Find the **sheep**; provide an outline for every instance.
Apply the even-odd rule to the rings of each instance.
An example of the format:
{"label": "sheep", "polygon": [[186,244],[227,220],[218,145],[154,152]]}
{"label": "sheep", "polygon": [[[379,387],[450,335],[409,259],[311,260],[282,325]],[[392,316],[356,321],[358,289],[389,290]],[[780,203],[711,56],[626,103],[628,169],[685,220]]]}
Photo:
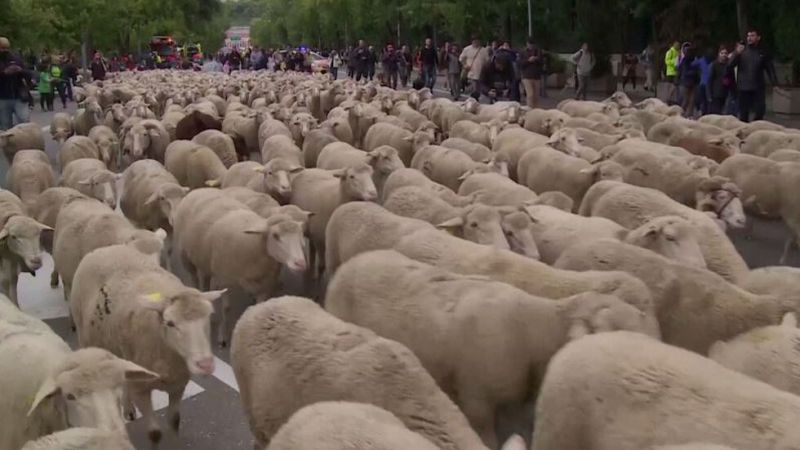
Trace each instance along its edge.
{"label": "sheep", "polygon": [[800,162],[800,151],[796,150],[788,149],[781,149],[773,152],[766,158],[776,162]]}
{"label": "sheep", "polygon": [[640,334],[621,331],[590,336],[569,343],[552,359],[542,387],[535,414],[533,448],[537,450],[578,449],[594,450],[612,447],[621,450],[639,450],[660,445],[706,442],[730,447],[757,450],[776,449],[797,449],[798,433],[794,425],[800,411],[800,401],[794,396],[720,366],[704,357],[664,344]]}
{"label": "sheep", "polygon": [[205,130],[196,135],[191,141],[206,147],[212,150],[222,162],[225,168],[228,169],[238,161],[235,145],[233,139],[229,136],[217,130]]}
{"label": "sheep", "polygon": [[73,127],[76,135],[87,136],[93,127],[104,123],[103,109],[102,109],[96,98],[88,98],[84,103],[78,105],[79,108],[73,117]]}
{"label": "sheep", "polygon": [[[498,448],[495,427],[497,410],[500,405],[519,404],[536,397],[536,385],[543,375],[549,359],[567,342],[585,335],[622,329],[647,333],[648,327],[644,313],[612,296],[588,293],[558,300],[535,297],[506,284],[456,274],[412,260],[394,251],[377,251],[361,254],[341,266],[329,284],[325,299],[325,310],[338,318],[405,345],[412,351],[440,386],[462,410],[487,447]],[[463,358],[457,348],[470,348]],[[489,330],[503,330],[500,335]],[[482,370],[474,365],[479,360]],[[475,334],[476,328],[484,332]]]}
{"label": "sheep", "polygon": [[[117,355],[130,356],[131,361],[157,374],[159,379],[127,384],[127,394],[141,412],[148,429],[148,437],[153,447],[157,446],[162,434],[152,408],[151,393],[153,389],[165,390],[169,396],[167,418],[173,430],[177,433],[180,423],[180,401],[191,375],[212,375],[215,364],[209,341],[209,319],[213,309],[212,301],[216,300],[224,291],[201,292],[183,285],[178,277],[160,267],[155,259],[127,245],[118,245],[98,249],[86,255],[75,273],[70,305],[70,310],[76,326],[80,346],[97,346]],[[126,415],[133,415],[133,403],[124,405]]]}
{"label": "sheep", "polygon": [[56,185],[55,175],[52,169],[47,154],[40,150],[19,150],[14,156],[13,161],[6,176],[6,185],[8,190],[20,198],[27,208],[31,208],[35,203],[40,194],[47,189]]}
{"label": "sheep", "polygon": [[[301,172],[292,180],[292,188],[291,203],[306,211],[313,213],[309,220],[309,266],[312,270],[311,275],[320,276],[324,271],[325,265],[325,230],[332,213],[341,205],[353,201],[377,201],[377,190],[372,180],[373,168],[366,164],[362,164],[352,167],[330,171],[319,169],[308,169]],[[315,259],[319,267],[315,267]]]}
{"label": "sheep", "polygon": [[380,197],[386,180],[393,172],[405,168],[397,152],[394,148],[387,146],[382,146],[368,152],[363,151],[350,147],[344,143],[336,143],[325,147],[319,156],[317,167],[321,169],[332,170],[356,166],[365,163],[373,168],[373,181]]}
{"label": "sheep", "polygon": [[[281,426],[300,408],[317,402],[337,400],[372,404],[396,415],[413,432],[417,432],[441,450],[486,450],[479,439],[455,404],[442,392],[411,351],[402,345],[379,337],[370,331],[344,322],[325,312],[311,300],[295,297],[282,297],[249,308],[237,323],[232,339],[231,362],[241,393],[242,404],[252,432],[259,446],[264,447],[276,434]],[[267,373],[278,375],[265,377]]]}
{"label": "sheep", "polygon": [[269,195],[255,191],[247,187],[237,186],[225,188],[221,191],[226,195],[238,201],[246,206],[261,217],[267,218],[284,208],[297,208],[292,205],[281,207],[277,201]]}
{"label": "sheep", "polygon": [[310,115],[312,114],[299,112],[299,113],[294,114],[288,122],[288,126],[291,132],[292,137],[294,141],[298,146],[302,147],[305,136],[309,131],[317,125],[317,119]]}
{"label": "sheep", "polygon": [[404,168],[394,172],[386,179],[381,197],[383,203],[396,189],[411,185],[425,188],[452,206],[461,207],[473,203],[474,198],[466,196],[460,196],[448,188],[438,183],[433,182],[420,171],[415,169]]}
{"label": "sheep", "polygon": [[60,186],[72,188],[91,198],[97,199],[107,205],[112,209],[116,208],[118,200],[117,181],[121,176],[106,169],[105,165],[102,161],[94,159],[83,158],[70,162],[63,170]]}
{"label": "sheep", "polygon": [[314,448],[318,450],[405,450],[409,449],[424,450],[439,450],[435,445],[418,434],[410,431],[395,415],[381,408],[369,404],[345,402],[319,402],[299,409],[278,431],[270,441],[269,450],[294,450],[302,448]]}
{"label": "sheep", "polygon": [[268,194],[280,202],[287,203],[291,196],[291,180],[293,176],[302,171],[303,167],[295,165],[282,158],[276,158],[263,165],[250,161],[235,164],[228,171],[222,181],[222,188],[238,186],[245,186],[257,192]]}
{"label": "sheep", "polygon": [[740,126],[733,129],[737,136],[742,139],[746,139],[752,134],[758,131],[767,131],[792,132],[792,129],[788,129],[776,123],[763,120],[759,120],[748,123],[740,123]]}
{"label": "sheep", "polygon": [[[345,117],[333,117],[326,120],[320,124],[320,128],[324,129],[328,134],[332,135],[342,142],[346,142],[350,144],[354,143],[355,138],[354,137],[353,130],[348,119]],[[316,128],[309,131],[307,134],[312,133]]]}
{"label": "sheep", "polygon": [[571,118],[565,122],[562,128],[583,129],[587,129],[596,132],[606,134],[616,134],[620,132],[622,128],[605,122],[599,122],[585,118]]}
{"label": "sheep", "polygon": [[785,149],[800,150],[800,134],[777,131],[760,130],[753,133],[746,137],[742,143],[741,152],[763,157],[769,157],[772,152],[781,149]]}
{"label": "sheep", "polygon": [[18,281],[20,270],[34,274],[42,265],[42,259],[40,243],[40,237],[43,231],[52,231],[52,228],[37,222],[27,215],[25,206],[20,198],[9,191],[0,189],[0,294],[4,294],[10,298],[13,303],[18,305],[18,295],[17,291]]}
{"label": "sheep", "polygon": [[[44,191],[37,199],[34,205],[29,208],[30,216],[39,223],[54,229],[56,224],[57,215],[63,205],[75,198],[87,198],[75,189],[64,187],[53,187]],[[53,252],[53,232],[46,232],[41,235],[41,244],[44,250],[52,255]],[[57,287],[59,282],[59,276],[55,268],[51,274],[51,287]]]}
{"label": "sheep", "polygon": [[507,128],[498,134],[497,138],[492,148],[493,152],[499,154],[503,154],[509,157],[508,168],[510,178],[515,181],[519,181],[517,165],[519,161],[522,157],[529,149],[547,144],[549,137],[531,132],[521,128]]}
{"label": "sheep", "polygon": [[638,135],[636,132],[626,131],[620,134],[608,134],[600,133],[584,128],[574,128],[575,133],[577,136],[578,140],[590,148],[599,151],[608,146],[613,145],[624,139],[633,138]]}
{"label": "sheep", "polygon": [[50,127],[50,132],[52,139],[60,145],[63,145],[67,138],[73,135],[74,131],[73,130],[72,119],[70,115],[66,113],[61,112],[55,114],[51,120]]}
{"label": "sheep", "polygon": [[294,165],[303,167],[304,159],[301,149],[295,144],[291,138],[281,135],[277,135],[271,137],[265,141],[264,145],[261,150],[262,161],[266,163],[274,159],[281,158]]}
{"label": "sheep", "polygon": [[615,103],[608,103],[589,101],[568,100],[558,105],[557,109],[567,114],[572,117],[586,117],[593,113],[599,113],[617,119],[619,116],[619,106]]}
{"label": "sheep", "polygon": [[[427,117],[414,109],[406,102],[401,101],[395,104],[392,110],[392,115],[397,116],[409,124],[415,129],[419,128],[423,124],[428,121]],[[363,116],[366,111],[361,115]]]}
{"label": "sheep", "polygon": [[694,154],[701,154],[705,153],[716,158],[720,162],[731,155],[739,153],[741,148],[741,141],[735,134],[727,133],[721,129],[695,128],[700,125],[692,121],[680,122],[668,121],[654,125],[646,136],[651,141],[685,148]]}
{"label": "sheep", "polygon": [[[741,189],[744,208],[750,213],[762,217],[775,219],[780,217],[782,199],[780,198],[777,180],[779,180],[781,171],[781,164],[764,158],[748,154],[739,154],[725,160],[714,173],[730,179]],[[792,198],[783,201],[793,202]]]}
{"label": "sheep", "polygon": [[400,221],[393,218],[391,213],[376,206],[362,205],[345,205],[332,214],[327,234],[328,250],[333,253],[327,261],[338,267],[349,259],[365,251],[385,249],[395,250],[412,259],[460,274],[484,276],[519,288],[533,295],[554,299],[567,297],[589,291],[616,296],[646,313],[652,330],[657,329],[652,301],[648,290],[642,282],[623,272],[605,273],[598,272],[584,273],[555,269],[525,256],[464,240],[427,226],[421,226],[424,222],[407,219]]}
{"label": "sheep", "polygon": [[701,116],[697,121],[701,123],[713,125],[726,130],[736,130],[747,124],[740,121],[737,117],[730,115],[724,115],[709,114]]}
{"label": "sheep", "polygon": [[524,186],[518,184],[499,173],[489,173],[474,173],[467,177],[459,187],[458,194],[462,196],[474,195],[475,201],[486,205],[495,206],[519,206],[528,202],[536,202],[538,198],[535,192]]}
{"label": "sheep", "polygon": [[[366,151],[371,151],[381,146],[386,145],[396,149],[405,166],[409,166],[414,155],[413,146],[413,141],[415,134],[399,127],[388,123],[375,123],[367,132],[364,139],[363,149]],[[431,141],[433,140],[433,136],[431,136]]]}
{"label": "sheep", "polygon": [[177,140],[177,127],[181,120],[187,116],[182,112],[170,112],[161,117],[161,122],[164,127],[167,131],[169,135],[171,141]]}
{"label": "sheep", "polygon": [[548,205],[566,212],[570,212],[574,210],[574,203],[572,199],[564,193],[557,191],[547,191],[549,192],[544,192],[539,195],[537,200],[532,204]]}
{"label": "sheep", "polygon": [[129,133],[125,137],[123,143],[123,151],[131,161],[135,161],[146,158],[153,159],[163,163],[167,147],[170,142],[169,134],[164,127],[158,120],[146,119],[137,123],[131,128]]}
{"label": "sheep", "polygon": [[0,369],[0,380],[4,387],[3,401],[0,405],[0,416],[3,420],[3,431],[0,435],[0,446],[4,449],[19,449],[30,440],[35,440],[50,433],[66,429],[70,426],[90,427],[100,432],[111,433],[125,440],[125,426],[118,408],[119,391],[130,381],[155,379],[157,375],[129,361],[117,358],[108,352],[97,348],[87,348],[72,352],[67,344],[44,323],[21,312],[0,295],[0,311],[11,308],[16,312],[0,314],[0,360],[5,362]]}
{"label": "sheep", "polygon": [[86,158],[96,159],[103,161],[99,148],[92,139],[86,136],[75,135],[67,139],[58,154],[59,163],[61,170],[64,170],[69,163],[75,160]]}
{"label": "sheep", "polygon": [[135,450],[135,448],[127,438],[119,434],[105,431],[94,428],[71,428],[66,430],[54,433],[41,438],[34,441],[30,441],[22,447],[22,450],[72,450],[76,449],[89,450]]}
{"label": "sheep", "polygon": [[[658,155],[656,156],[665,154],[686,159],[692,158],[692,153],[681,147],[667,145],[639,139],[624,139],[610,147],[616,147],[620,149],[628,149],[641,150]],[[607,147],[601,153],[605,154],[609,152]]]}
{"label": "sheep", "polygon": [[654,111],[640,110],[633,113],[625,117],[631,117],[640,123],[643,129],[643,132],[647,135],[652,127],[659,123],[661,123],[666,120],[667,120],[668,116]]}
{"label": "sheep", "polygon": [[588,190],[594,183],[604,180],[622,180],[625,172],[619,164],[613,161],[605,161],[592,165],[582,159],[573,157],[548,147],[536,147],[527,151],[518,162],[517,173],[520,184],[527,186],[535,192],[558,191],[562,192],[571,198],[575,205],[580,205],[582,199]]}
{"label": "sheep", "polygon": [[416,151],[410,167],[421,171],[432,180],[457,192],[462,181],[473,173],[495,172],[508,176],[508,156],[500,154],[495,154],[487,161],[480,163],[474,161],[466,154],[458,150],[437,146],[427,145]]}
{"label": "sheep", "polygon": [[655,217],[636,229],[629,230],[608,219],[600,217],[582,217],[545,205],[533,205],[523,208],[532,220],[531,232],[541,255],[541,261],[553,265],[561,254],[570,246],[583,241],[605,238],[611,238],[649,249],[666,257],[687,265],[702,268],[706,267],[693,227],[684,219],[674,216]]}
{"label": "sheep", "polygon": [[258,135],[259,148],[263,148],[265,141],[269,138],[276,135],[283,135],[292,139],[293,137],[292,131],[281,121],[274,119],[264,119],[259,126]]}
{"label": "sheep", "polygon": [[449,137],[454,138],[462,138],[468,141],[486,146],[490,148],[494,145],[499,133],[507,126],[508,122],[503,122],[498,119],[492,119],[491,121],[483,123],[477,123],[467,120],[463,120],[455,123],[450,131]]}
{"label": "sheep", "polygon": [[53,255],[55,270],[61,277],[64,288],[64,296],[69,302],[74,274],[84,256],[93,250],[111,245],[126,244],[134,246],[144,253],[159,255],[162,251],[166,233],[163,229],[153,232],[134,228],[127,219],[117,214],[107,206],[94,199],[78,198],[63,205],[58,213],[53,241]]}
{"label": "sheep", "polygon": [[534,109],[525,113],[524,120],[524,128],[529,131],[546,136],[550,136],[554,132],[563,127],[572,118],[567,114],[556,109],[550,110],[538,109]]}
{"label": "sheep", "polygon": [[448,138],[440,144],[443,147],[454,149],[461,151],[469,156],[473,161],[482,162],[491,158],[494,154],[489,148],[483,145],[460,138]]}
{"label": "sheep", "polygon": [[401,216],[423,220],[451,232],[455,235],[470,241],[503,249],[509,249],[509,244],[505,237],[501,226],[502,214],[495,208],[483,205],[471,205],[460,208],[453,207],[443,200],[435,196],[431,196],[426,189],[414,186],[408,186],[396,190],[387,198],[383,205],[388,211]]}
{"label": "sheep", "polygon": [[800,299],[800,290],[798,290],[796,283],[796,278],[800,273],[799,269],[791,267],[781,266],[774,266],[770,267],[764,267],[750,271],[738,282],[739,286],[748,291],[757,294],[765,294],[778,296],[788,298],[796,298]]}
{"label": "sheep", "polygon": [[[680,204],[658,191],[613,181],[602,181],[589,188],[579,209],[579,214],[585,216],[596,216],[608,218],[628,229],[638,228],[648,220],[665,215],[682,217],[696,227],[698,240],[708,269],[733,283],[748,272],[748,267],[724,232],[709,215]],[[704,194],[709,203],[708,209],[725,222],[732,222],[740,226],[744,220],[741,204],[736,197],[725,184],[717,184],[715,180],[708,180]]]}
{"label": "sheep", "polygon": [[[106,112],[103,124],[111,129],[116,133],[120,130],[121,126],[128,118],[124,110],[124,106],[120,104],[115,104]],[[184,113],[180,112],[180,114],[182,118]]]}
{"label": "sheep", "polygon": [[322,149],[329,144],[340,141],[333,133],[330,128],[323,123],[321,128],[312,130],[307,134],[302,147],[304,166],[308,168],[315,168],[318,156]]}
{"label": "sheep", "polygon": [[100,159],[107,163],[109,170],[117,170],[121,162],[120,143],[117,134],[110,128],[104,125],[100,125],[93,127],[88,136],[97,146],[100,153]]}
{"label": "sheep", "polygon": [[215,187],[220,186],[227,170],[218,156],[209,148],[191,141],[178,140],[169,144],[166,151],[164,167],[177,179],[180,185],[193,189],[209,186]]}
{"label": "sheep", "polygon": [[44,139],[40,127],[33,123],[23,123],[17,125],[10,129],[0,133],[0,147],[10,165],[12,163],[15,153],[21,150],[29,150],[36,149],[45,151]]}

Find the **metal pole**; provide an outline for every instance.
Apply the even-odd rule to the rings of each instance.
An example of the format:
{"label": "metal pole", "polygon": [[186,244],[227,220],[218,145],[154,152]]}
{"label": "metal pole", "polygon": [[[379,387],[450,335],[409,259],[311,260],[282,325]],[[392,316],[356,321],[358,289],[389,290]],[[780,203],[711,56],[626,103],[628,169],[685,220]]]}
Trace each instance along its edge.
{"label": "metal pole", "polygon": [[533,36],[533,32],[532,13],[532,0],[527,0],[528,16],[528,36],[531,37]]}

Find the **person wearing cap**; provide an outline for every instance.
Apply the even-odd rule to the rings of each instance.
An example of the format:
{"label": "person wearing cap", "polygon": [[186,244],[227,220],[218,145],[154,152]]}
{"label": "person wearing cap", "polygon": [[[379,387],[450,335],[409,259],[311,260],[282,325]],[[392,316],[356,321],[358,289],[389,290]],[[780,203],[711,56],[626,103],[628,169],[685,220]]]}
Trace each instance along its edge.
{"label": "person wearing cap", "polygon": [[772,58],[760,45],[760,37],[757,31],[751,29],[747,34],[747,47],[742,51],[736,51],[730,62],[729,67],[738,69],[737,83],[739,107],[739,119],[744,122],[749,122],[751,111],[754,116],[754,121],[763,119],[766,107],[765,100],[766,81],[765,74],[773,86],[777,86],[777,78]]}
{"label": "person wearing cap", "polygon": [[12,52],[9,40],[4,37],[0,37],[0,132],[9,129],[14,125],[13,120],[15,115],[18,123],[28,122],[29,118],[28,101],[30,94],[25,84],[26,78],[31,78],[31,73],[26,69],[23,61],[18,55]]}

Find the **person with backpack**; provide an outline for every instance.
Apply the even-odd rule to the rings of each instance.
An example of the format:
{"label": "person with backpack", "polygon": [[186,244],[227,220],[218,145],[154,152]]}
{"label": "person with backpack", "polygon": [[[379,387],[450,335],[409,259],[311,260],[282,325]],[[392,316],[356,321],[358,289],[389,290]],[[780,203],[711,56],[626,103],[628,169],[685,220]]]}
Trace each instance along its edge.
{"label": "person with backpack", "polygon": [[581,99],[586,100],[591,72],[596,63],[594,55],[591,51],[588,43],[584,43],[579,51],[572,56],[572,61],[576,66],[577,82],[578,82],[575,99],[577,100]]}
{"label": "person with backpack", "polygon": [[706,90],[704,93],[709,105],[708,109],[710,114],[723,114],[726,100],[733,83],[733,79],[728,69],[728,58],[729,54],[726,46],[721,46],[718,51],[717,59],[709,65],[708,72],[708,78],[706,82]]}

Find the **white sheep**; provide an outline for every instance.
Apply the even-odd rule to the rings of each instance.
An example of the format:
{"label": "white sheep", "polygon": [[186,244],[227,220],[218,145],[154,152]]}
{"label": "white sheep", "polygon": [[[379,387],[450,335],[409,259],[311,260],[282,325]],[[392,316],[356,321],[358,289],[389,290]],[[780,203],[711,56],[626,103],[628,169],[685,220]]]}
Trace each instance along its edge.
{"label": "white sheep", "polygon": [[223,188],[239,186],[245,186],[256,191],[268,194],[280,202],[287,202],[291,196],[291,179],[304,168],[282,158],[276,158],[263,165],[250,161],[242,162],[232,165],[221,182]]}
{"label": "white sheep", "polygon": [[450,189],[438,183],[433,182],[420,171],[415,169],[403,168],[392,173],[386,180],[381,197],[383,202],[396,190],[405,186],[415,186],[425,188],[433,193],[453,206],[460,207],[473,203],[474,199],[471,197],[458,195]]}
{"label": "white sheep", "polygon": [[[384,145],[387,145],[396,149],[405,166],[409,166],[414,155],[413,146],[413,139],[414,133],[389,123],[376,123],[367,132],[364,140],[363,149],[367,152]],[[432,141],[434,137],[429,135]]]}
{"label": "white sheep", "polygon": [[52,139],[60,145],[62,145],[66,139],[73,135],[73,130],[72,119],[70,115],[63,112],[53,114],[50,125],[50,132]]}
{"label": "white sheep", "polygon": [[232,138],[219,130],[209,129],[199,133],[192,138],[192,142],[207,147],[213,151],[222,162],[227,170],[238,161],[236,151],[235,145]]}
{"label": "white sheep", "polygon": [[270,118],[262,121],[258,130],[258,142],[259,148],[263,148],[264,142],[269,138],[276,135],[283,135],[292,138],[292,133],[288,127],[282,121]]}
{"label": "white sheep", "polygon": [[84,158],[72,161],[63,168],[61,179],[60,186],[72,188],[91,198],[97,199],[107,205],[112,209],[116,208],[118,200],[117,181],[121,176],[108,170],[103,162],[95,159]]}
{"label": "white sheep", "polygon": [[382,146],[367,152],[350,147],[344,143],[335,143],[325,147],[319,156],[316,167],[327,170],[332,170],[353,167],[365,163],[373,168],[373,180],[379,195],[383,192],[383,187],[387,179],[393,172],[404,168],[403,162],[401,161],[397,152],[394,148],[387,146]]}
{"label": "white sheep", "polygon": [[549,137],[520,128],[507,128],[498,134],[494,144],[491,148],[496,154],[503,154],[509,157],[508,168],[509,172],[509,176],[513,181],[518,181],[518,162],[529,149],[547,144]]}
{"label": "white sheep", "polygon": [[35,441],[30,441],[21,448],[23,450],[135,450],[133,444],[125,437],[118,433],[107,432],[96,428],[71,428],[66,430],[50,434]]}
{"label": "white sheep", "polygon": [[267,450],[295,450],[303,448],[313,448],[317,450],[406,450],[410,449],[421,450],[439,450],[435,445],[418,434],[410,431],[395,415],[381,408],[369,404],[345,402],[319,402],[299,409],[278,431],[271,440]]}
{"label": "white sheep", "polygon": [[773,152],[766,158],[776,162],[800,162],[800,151],[796,150],[788,149],[781,149]]}
{"label": "white sheep", "polygon": [[262,162],[266,163],[274,159],[281,158],[297,166],[303,166],[304,162],[304,157],[300,148],[292,140],[292,139],[282,135],[277,135],[271,137],[265,141],[264,145],[261,149]]}
{"label": "white sheep", "polygon": [[467,177],[474,173],[495,172],[508,176],[508,156],[501,154],[496,154],[484,162],[476,162],[462,151],[435,145],[424,145],[416,151],[410,166],[420,171],[432,180],[445,186],[457,192],[461,184]]}
{"label": "white sheep", "polygon": [[23,202],[15,195],[8,191],[0,189],[0,294],[4,294],[10,298],[13,303],[18,304],[18,295],[17,291],[19,274],[22,270],[33,274],[42,266],[40,239],[43,231],[52,231],[52,228],[38,222],[28,216]]}
{"label": "white sheep", "polygon": [[330,171],[319,169],[308,169],[299,173],[292,181],[292,190],[291,203],[306,211],[313,213],[309,220],[309,265],[312,276],[320,276],[324,271],[325,265],[325,230],[332,213],[341,205],[353,201],[377,201],[377,190],[372,179],[373,167],[363,164],[358,166]]}
{"label": "white sheep", "polygon": [[298,112],[291,117],[287,124],[294,141],[298,146],[302,147],[306,135],[309,131],[317,126],[317,119],[308,113]]}
{"label": "white sheep", "polygon": [[571,118],[564,123],[563,127],[575,129],[586,129],[600,133],[607,134],[616,134],[620,132],[623,123],[632,124],[633,127],[642,127],[639,123],[634,120],[627,119],[624,117],[618,120],[620,126],[618,126],[604,122],[599,122],[582,117],[580,118]]}
{"label": "white sheep", "polygon": [[478,123],[468,120],[463,120],[455,123],[450,131],[449,137],[454,138],[461,138],[471,142],[477,143],[485,146],[491,148],[496,140],[500,132],[507,126],[508,122],[503,122],[498,119],[492,119],[491,121],[483,123]]}
{"label": "white sheep", "polygon": [[36,202],[41,193],[47,189],[56,185],[55,177],[47,154],[40,150],[19,150],[14,156],[13,161],[6,175],[6,185],[9,190],[20,198],[27,208],[31,208]]}
{"label": "white sheep", "polygon": [[474,196],[475,202],[493,206],[518,206],[528,203],[532,203],[538,201],[538,196],[530,189],[516,183],[507,177],[497,173],[474,173],[467,177],[459,187],[458,194],[462,196]]}
{"label": "white sheep", "polygon": [[[649,220],[661,216],[677,216],[687,220],[696,228],[699,243],[708,269],[720,275],[731,282],[735,282],[748,272],[747,265],[724,232],[709,215],[680,204],[658,191],[613,181],[601,181],[590,188],[579,208],[579,214],[586,216],[598,216],[608,218],[629,229],[637,228]],[[723,184],[718,185],[710,181],[707,193],[712,213],[726,222],[743,220],[742,206],[729,206],[736,200]]]}
{"label": "white sheep", "polygon": [[266,218],[277,212],[282,208],[295,208],[301,211],[293,205],[288,205],[281,207],[277,201],[269,195],[255,191],[247,187],[237,186],[222,189],[222,192],[227,195],[243,204],[260,216]]}
{"label": "white sheep", "polygon": [[787,149],[800,150],[800,134],[780,131],[773,131],[761,130],[753,133],[746,137],[742,143],[741,152],[763,157],[767,157],[773,152],[780,149]]}
{"label": "white sheep", "polygon": [[0,405],[0,417],[3,421],[3,430],[0,434],[0,448],[18,450],[27,442],[72,426],[90,427],[98,432],[111,433],[126,440],[125,426],[119,408],[119,391],[130,381],[155,379],[157,375],[129,361],[120,359],[104,350],[93,348],[71,351],[69,346],[43,322],[22,312],[5,297],[0,294],[0,360],[5,361],[0,367],[0,381],[4,387],[3,401]]}
{"label": "white sheep", "polygon": [[571,118],[569,115],[556,109],[550,109],[546,110],[537,108],[526,112],[524,116],[524,128],[529,131],[540,134],[545,136],[549,136],[556,131],[564,126]]}
{"label": "white sheep", "polygon": [[75,135],[87,136],[93,127],[104,123],[103,109],[96,98],[91,97],[86,99],[83,103],[78,105],[79,108],[73,116],[73,124]]}
{"label": "white sheep", "polygon": [[[325,309],[338,318],[373,331],[382,337],[396,341],[408,347],[442,388],[465,413],[471,424],[489,448],[498,448],[495,426],[497,408],[502,405],[522,403],[536,397],[535,380],[543,374],[550,358],[568,341],[589,334],[623,329],[644,332],[648,329],[644,313],[612,296],[590,293],[559,300],[536,297],[503,283],[479,280],[469,276],[458,275],[410,259],[393,251],[376,251],[362,254],[342,265],[331,281],[325,297]],[[462,353],[459,348],[470,349]]]}
{"label": "white sheep", "polygon": [[151,119],[146,119],[135,123],[125,135],[122,141],[124,157],[130,159],[130,162],[146,158],[154,159],[163,163],[167,147],[170,143],[170,138],[168,132],[159,121]]}
{"label": "white sheep", "polygon": [[490,158],[494,155],[490,148],[480,144],[469,141],[467,139],[457,138],[449,138],[442,142],[440,146],[461,151],[468,155],[473,161],[482,162]]}
{"label": "white sheep", "polygon": [[220,186],[228,170],[215,152],[209,148],[191,141],[179,140],[169,144],[165,156],[164,166],[179,182],[183,186],[193,189],[209,186]]}
{"label": "white sheep", "polygon": [[97,146],[100,153],[100,159],[107,163],[107,167],[111,170],[116,171],[121,163],[121,152],[119,138],[117,134],[110,128],[104,125],[98,125],[91,129],[88,136]]}
{"label": "white sheep", "polygon": [[71,162],[78,159],[89,158],[100,160],[107,164],[110,161],[104,161],[97,145],[93,140],[86,136],[75,135],[67,139],[58,153],[59,165],[62,170]]}
{"label": "white sheep", "polygon": [[571,116],[572,117],[586,117],[593,113],[599,113],[615,119],[619,117],[619,105],[615,103],[611,103],[588,101],[566,100],[558,105],[558,109]]}
{"label": "white sheep", "polygon": [[[166,417],[176,433],[180,424],[179,404],[191,375],[212,375],[216,363],[210,347],[209,334],[209,318],[214,309],[211,302],[219,297],[224,291],[201,292],[183,285],[177,277],[159,266],[156,259],[124,244],[96,249],[84,257],[75,273],[70,302],[70,310],[75,323],[80,346],[99,346],[116,355],[125,357],[158,375],[158,381],[145,380],[127,385],[127,395],[139,409],[148,427],[148,438],[154,446],[161,440],[161,431],[153,411],[151,393],[153,389],[166,391],[170,399]],[[124,404],[126,415],[133,415],[133,404]]]}
{"label": "white sheep", "polygon": [[325,146],[331,143],[338,142],[347,142],[337,138],[333,133],[332,128],[323,123],[319,129],[312,130],[307,134],[302,147],[304,166],[308,168],[315,168],[318,155]]}
{"label": "white sheep", "polygon": [[231,362],[241,393],[242,404],[252,432],[259,446],[265,446],[296,411],[308,405],[324,401],[348,401],[372,404],[396,415],[408,429],[421,435],[442,450],[486,450],[479,438],[455,404],[442,392],[411,351],[402,345],[379,337],[370,331],[344,322],[325,312],[311,300],[295,297],[282,297],[250,308],[243,314],[234,331],[231,350]]}
{"label": "white sheep", "polygon": [[534,450],[598,449],[638,450],[664,445],[703,442],[754,450],[780,449],[797,450],[800,433],[794,423],[800,416],[800,401],[797,397],[722,367],[709,359],[662,343],[637,333],[617,332],[594,335],[571,342],[552,359],[543,383],[535,414],[533,445]]}
{"label": "white sheep", "polygon": [[[177,135],[176,137],[178,123],[186,117],[185,113],[181,111],[174,111],[166,113],[161,119],[161,123],[167,131],[171,141],[177,140]],[[106,125],[109,125],[107,120]]]}

